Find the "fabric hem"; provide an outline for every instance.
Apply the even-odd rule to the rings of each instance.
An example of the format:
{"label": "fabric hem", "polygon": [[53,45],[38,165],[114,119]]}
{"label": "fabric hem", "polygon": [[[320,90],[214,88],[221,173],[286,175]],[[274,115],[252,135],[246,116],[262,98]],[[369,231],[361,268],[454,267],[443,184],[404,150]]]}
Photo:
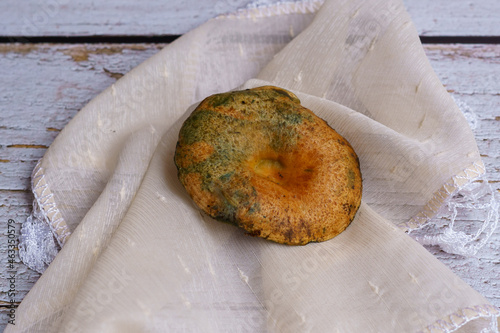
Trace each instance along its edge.
{"label": "fabric hem", "polygon": [[64,245],[71,233],[55,202],[53,193],[50,191],[49,186],[45,179],[44,169],[41,165],[43,158],[41,158],[37,163],[32,173],[32,191],[34,195],[34,200],[37,204],[40,214],[41,214],[53,233],[57,241],[61,247]]}
{"label": "fabric hem", "polygon": [[305,0],[307,1],[288,2],[284,2],[268,5],[259,6],[252,8],[244,8],[232,13],[222,14],[214,18],[216,19],[252,19],[263,18],[282,15],[293,14],[308,14],[317,12],[324,2],[324,0]]}
{"label": "fabric hem", "polygon": [[471,321],[482,318],[491,318],[491,324],[489,328],[491,332],[498,332],[498,328],[497,319],[500,318],[500,310],[491,304],[485,304],[463,308],[441,319],[439,319],[419,332],[417,333],[450,333],[456,331]]}

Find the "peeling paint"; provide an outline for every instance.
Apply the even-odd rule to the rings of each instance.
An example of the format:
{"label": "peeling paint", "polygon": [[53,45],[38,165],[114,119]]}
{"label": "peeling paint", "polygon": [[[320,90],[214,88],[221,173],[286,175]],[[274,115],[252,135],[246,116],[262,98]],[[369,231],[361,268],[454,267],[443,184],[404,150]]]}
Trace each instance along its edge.
{"label": "peeling paint", "polygon": [[21,148],[38,149],[46,149],[49,147],[45,145],[26,144],[12,144],[5,147],[10,148]]}
{"label": "peeling paint", "polygon": [[71,56],[71,57],[75,62],[86,61],[88,60],[88,53],[85,47],[76,46],[62,51],[63,54]]}
{"label": "peeling paint", "polygon": [[466,58],[477,59],[494,62],[498,59],[499,54],[497,45],[488,45],[486,44],[478,46],[470,47],[464,47],[459,44],[426,44],[425,47],[427,53],[432,52],[438,52],[442,58],[447,58],[453,60],[457,60],[460,58]]}
{"label": "peeling paint", "polygon": [[108,45],[104,46],[94,46],[80,45],[68,47],[57,49],[57,51],[61,52],[66,55],[70,56],[75,62],[88,61],[89,59],[89,55],[108,55],[121,54],[124,50],[128,50],[143,51],[150,49],[149,45],[141,44],[119,44],[121,45],[112,46]]}
{"label": "peeling paint", "polygon": [[26,54],[30,53],[34,51],[38,51],[40,48],[38,44],[27,44],[14,43],[10,44],[0,44],[0,54],[15,53],[22,54]]}
{"label": "peeling paint", "polygon": [[122,73],[117,72],[113,72],[104,67],[103,68],[104,72],[109,76],[113,78],[118,80],[119,79],[125,75]]}

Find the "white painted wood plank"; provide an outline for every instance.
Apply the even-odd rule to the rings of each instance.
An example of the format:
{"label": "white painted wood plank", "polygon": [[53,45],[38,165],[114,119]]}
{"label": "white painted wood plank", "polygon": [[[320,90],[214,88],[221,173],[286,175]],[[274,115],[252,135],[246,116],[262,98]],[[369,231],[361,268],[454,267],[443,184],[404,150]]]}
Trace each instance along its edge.
{"label": "white painted wood plank", "polygon": [[[477,124],[474,132],[482,158],[485,164],[490,183],[500,199],[500,81],[496,78],[500,77],[500,45],[424,45],[426,53],[436,73],[451,94],[457,101],[465,103],[477,115]],[[428,250],[460,277],[495,305],[500,307],[500,249],[500,226],[491,237],[490,242],[481,249],[475,257],[468,258],[444,252],[436,246],[428,247]]]}
{"label": "white painted wood plank", "polygon": [[429,36],[484,36],[482,35],[496,36],[500,35],[500,1],[496,0],[456,0],[452,1],[436,0],[403,0],[408,11],[420,35]]}
{"label": "white painted wood plank", "polygon": [[447,89],[457,101],[461,101],[465,103],[477,114],[478,120],[474,133],[491,182],[495,184],[496,188],[500,190],[500,82],[498,78],[500,74],[500,45],[472,45],[466,46],[458,45],[425,45],[426,53],[435,71]]}
{"label": "white painted wood plank", "polygon": [[[84,105],[118,78],[158,51],[164,45],[94,45],[90,46],[78,45],[27,45],[12,44],[0,46],[0,92],[0,276],[0,332],[8,321],[9,310],[8,284],[3,283],[8,280],[7,266],[7,221],[12,218],[16,223],[16,234],[19,235],[20,223],[25,221],[30,212],[33,198],[30,189],[30,175],[36,163],[42,156],[57,134]],[[16,295],[14,300],[19,303],[40,276],[20,262],[16,252]]]}
{"label": "white painted wood plank", "polygon": [[[32,197],[29,188],[31,170],[58,133],[85,104],[111,84],[119,77],[158,51],[162,45],[143,44],[135,45],[26,45],[9,44],[0,46],[0,76],[5,79],[0,82],[0,182],[0,236],[5,237],[8,219],[13,219],[18,223],[24,221],[30,212]],[[494,79],[500,76],[500,45],[425,45],[426,52],[436,72],[450,93],[456,98],[468,104],[477,113],[478,123],[476,133],[479,148],[490,175],[491,183],[500,196],[500,81]],[[500,228],[492,236],[491,242],[478,253],[477,257],[469,258],[447,254],[435,246],[427,249],[494,304],[500,307],[500,252]],[[0,330],[5,326],[9,309],[5,307],[9,300],[5,287],[7,251],[6,245],[3,237],[0,244]],[[28,269],[17,258],[16,301],[20,301],[38,279],[38,274]]]}
{"label": "white painted wood plank", "polygon": [[[151,0],[139,1],[131,0],[109,1],[77,0],[1,0],[0,5],[0,20],[1,26],[0,35],[11,36],[25,36],[98,35],[140,35],[183,34],[211,18],[223,13],[231,12],[249,5],[269,5],[280,0],[208,0],[204,1],[194,0]],[[427,36],[458,36],[465,35],[494,36],[500,35],[500,0],[456,0],[452,2],[440,0],[403,0],[420,34]]]}

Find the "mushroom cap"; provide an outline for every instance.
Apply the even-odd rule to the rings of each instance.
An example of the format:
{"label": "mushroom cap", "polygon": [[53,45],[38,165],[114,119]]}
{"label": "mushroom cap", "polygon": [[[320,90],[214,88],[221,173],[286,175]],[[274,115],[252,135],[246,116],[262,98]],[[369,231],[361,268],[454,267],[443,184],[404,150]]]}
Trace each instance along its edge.
{"label": "mushroom cap", "polygon": [[250,235],[262,237],[283,244],[298,245],[328,240],[342,232],[353,220],[361,202],[362,180],[358,159],[351,145],[323,120],[301,105],[299,99],[289,91],[274,86],[266,86],[256,88],[213,95],[203,100],[184,123],[180,131],[175,156],[179,180],[200,209],[213,218],[241,227]]}

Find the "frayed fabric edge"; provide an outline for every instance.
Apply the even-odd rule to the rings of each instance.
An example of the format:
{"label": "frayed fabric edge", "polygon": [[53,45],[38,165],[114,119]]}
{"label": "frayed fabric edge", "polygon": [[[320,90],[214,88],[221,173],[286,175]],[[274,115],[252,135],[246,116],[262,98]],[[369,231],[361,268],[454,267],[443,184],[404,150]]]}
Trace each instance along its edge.
{"label": "frayed fabric edge", "polygon": [[[473,256],[486,244],[497,227],[499,219],[499,208],[500,204],[495,193],[487,179],[483,162],[479,161],[474,163],[459,174],[453,177],[438,190],[422,211],[408,222],[399,224],[400,229],[412,235],[415,240],[423,245],[439,245],[445,252],[468,256]],[[481,225],[476,232],[465,232],[454,229],[458,212],[467,211],[482,211],[485,219],[480,219]],[[441,232],[436,235],[425,233],[419,235],[417,231],[430,225],[443,228]],[[449,216],[451,220],[440,226],[439,219],[432,223],[432,219],[439,215],[445,209],[449,210],[442,216]],[[460,202],[465,193],[469,193],[468,199],[470,202]],[[411,232],[417,232],[414,237]]]}
{"label": "frayed fabric edge", "polygon": [[40,273],[43,273],[55,256],[64,245],[71,233],[54,200],[53,195],[45,179],[44,168],[41,166],[43,157],[37,163],[32,173],[31,182],[32,192],[34,196],[32,212],[22,226],[19,243],[19,255],[21,260],[30,268]]}

